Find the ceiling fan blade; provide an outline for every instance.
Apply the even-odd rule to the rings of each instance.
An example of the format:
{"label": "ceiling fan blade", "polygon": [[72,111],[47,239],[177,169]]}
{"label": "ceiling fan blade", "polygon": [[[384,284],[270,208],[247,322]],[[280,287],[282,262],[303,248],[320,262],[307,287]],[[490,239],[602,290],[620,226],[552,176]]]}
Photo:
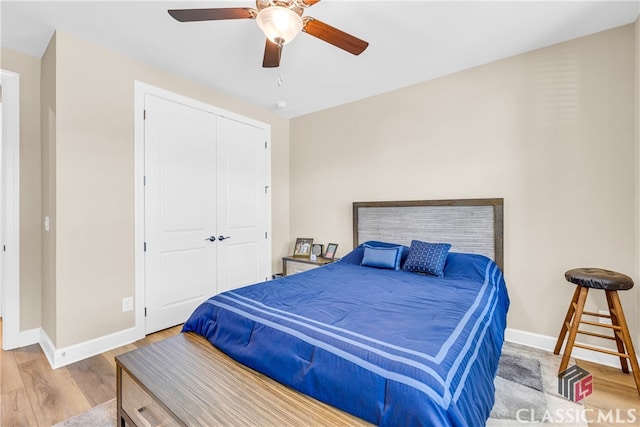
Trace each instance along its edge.
{"label": "ceiling fan blade", "polygon": [[304,4],[305,7],[309,7],[314,5],[320,1],[321,0],[301,0],[298,2]]}
{"label": "ceiling fan blade", "polygon": [[305,17],[303,31],[313,36],[331,44],[355,55],[359,55],[361,53],[368,47],[369,43],[349,34],[335,28],[327,24],[313,18]]}
{"label": "ceiling fan blade", "polygon": [[184,22],[217,20],[240,19],[252,19],[256,17],[257,13],[253,8],[210,8],[208,9],[188,9],[168,10],[168,12],[176,21]]}
{"label": "ceiling fan blade", "polygon": [[277,44],[266,38],[265,53],[264,51],[263,66],[265,68],[275,68],[279,67],[282,49],[282,44]]}

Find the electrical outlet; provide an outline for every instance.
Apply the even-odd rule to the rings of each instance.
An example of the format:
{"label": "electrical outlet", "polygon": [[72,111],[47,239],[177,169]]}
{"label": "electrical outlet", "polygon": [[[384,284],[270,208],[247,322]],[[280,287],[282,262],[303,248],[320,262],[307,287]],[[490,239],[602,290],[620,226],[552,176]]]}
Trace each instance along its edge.
{"label": "electrical outlet", "polygon": [[122,299],[122,312],[126,312],[134,310],[133,309],[133,297],[127,297]]}

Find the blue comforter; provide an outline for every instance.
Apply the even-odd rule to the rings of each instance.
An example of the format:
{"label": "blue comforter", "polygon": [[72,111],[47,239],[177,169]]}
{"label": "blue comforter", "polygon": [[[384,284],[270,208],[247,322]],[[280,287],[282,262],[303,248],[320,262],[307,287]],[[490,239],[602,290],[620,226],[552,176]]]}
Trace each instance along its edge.
{"label": "blue comforter", "polygon": [[238,361],[304,393],[378,425],[480,426],[485,424],[494,402],[494,380],[503,341],[509,300],[501,271],[494,262],[480,255],[449,253],[443,278],[361,266],[362,251],[359,246],[342,260],[314,270],[216,295],[198,307],[184,326],[184,331],[192,331],[204,336],[214,345]]}

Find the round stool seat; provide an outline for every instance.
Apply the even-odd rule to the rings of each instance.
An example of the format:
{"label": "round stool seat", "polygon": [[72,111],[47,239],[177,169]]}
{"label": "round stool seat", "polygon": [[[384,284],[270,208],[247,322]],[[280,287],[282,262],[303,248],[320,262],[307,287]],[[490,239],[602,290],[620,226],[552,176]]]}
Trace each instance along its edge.
{"label": "round stool seat", "polygon": [[566,280],[577,285],[590,288],[614,291],[631,289],[634,285],[633,280],[628,276],[617,272],[599,268],[578,268],[569,270],[565,274]]}

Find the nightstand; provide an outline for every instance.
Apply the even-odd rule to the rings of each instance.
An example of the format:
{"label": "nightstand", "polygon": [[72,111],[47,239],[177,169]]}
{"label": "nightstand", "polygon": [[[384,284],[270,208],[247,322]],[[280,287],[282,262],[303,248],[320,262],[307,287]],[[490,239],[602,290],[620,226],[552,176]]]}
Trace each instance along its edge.
{"label": "nightstand", "polygon": [[283,266],[283,276],[291,275],[316,268],[332,262],[337,261],[337,259],[329,259],[318,257],[315,261],[311,261],[309,257],[298,257],[288,256],[282,258]]}

